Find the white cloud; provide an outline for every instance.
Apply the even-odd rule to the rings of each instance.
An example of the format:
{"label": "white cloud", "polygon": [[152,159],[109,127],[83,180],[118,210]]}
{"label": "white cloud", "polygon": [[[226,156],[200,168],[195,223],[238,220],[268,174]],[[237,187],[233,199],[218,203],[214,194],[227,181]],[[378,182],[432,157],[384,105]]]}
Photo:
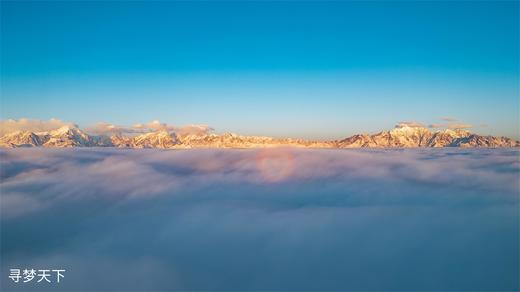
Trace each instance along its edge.
{"label": "white cloud", "polygon": [[409,127],[424,127],[424,124],[421,123],[416,121],[400,121],[396,126],[396,128]]}
{"label": "white cloud", "polygon": [[0,120],[0,136],[5,134],[14,132],[18,131],[22,131],[41,132],[54,130],[64,126],[76,127],[76,125],[72,123],[63,121],[58,119],[53,118],[49,120],[37,120],[22,118],[18,120],[11,119],[5,120]]}
{"label": "white cloud", "polygon": [[175,129],[174,131],[178,134],[182,136],[183,135],[200,135],[207,134],[215,130],[207,125],[187,125]]}
{"label": "white cloud", "polygon": [[133,125],[132,129],[141,130],[147,132],[161,130],[174,131],[175,127],[167,124],[166,123],[162,123],[158,120],[154,120],[150,122],[143,124],[141,123]]}
{"label": "white cloud", "polygon": [[86,131],[91,134],[100,135],[106,135],[121,134],[126,133],[130,130],[127,128],[108,123],[103,122],[99,122],[94,126],[87,128]]}
{"label": "white cloud", "polygon": [[151,131],[165,130],[170,132],[174,132],[180,135],[199,134],[206,134],[212,131],[213,129],[207,125],[194,125],[196,124],[181,126],[176,126],[165,123],[163,123],[158,120],[154,120],[150,122],[145,124],[135,124],[131,129],[138,131],[150,132]]}

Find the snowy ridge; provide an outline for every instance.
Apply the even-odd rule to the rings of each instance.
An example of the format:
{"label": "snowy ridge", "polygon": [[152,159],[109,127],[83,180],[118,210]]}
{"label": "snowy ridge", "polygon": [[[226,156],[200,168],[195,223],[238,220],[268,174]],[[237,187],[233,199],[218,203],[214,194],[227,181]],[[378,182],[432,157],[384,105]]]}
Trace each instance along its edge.
{"label": "snowy ridge", "polygon": [[291,147],[322,148],[360,148],[364,147],[373,148],[458,147],[520,147],[520,142],[506,137],[480,136],[461,129],[449,129],[433,132],[426,128],[417,126],[398,125],[394,129],[371,135],[365,134],[360,134],[336,141],[313,141],[300,139],[282,138],[276,138],[261,136],[245,136],[229,133],[219,135],[215,134],[179,134],[165,130],[159,130],[135,136],[128,136],[120,135],[106,136],[102,135],[96,136],[89,135],[77,127],[65,126],[49,132],[37,132],[19,131],[6,134],[0,138],[0,147],[14,148],[19,147],[104,147],[135,148],[161,148],[165,149],[186,148],[249,148],[278,147],[282,146]]}

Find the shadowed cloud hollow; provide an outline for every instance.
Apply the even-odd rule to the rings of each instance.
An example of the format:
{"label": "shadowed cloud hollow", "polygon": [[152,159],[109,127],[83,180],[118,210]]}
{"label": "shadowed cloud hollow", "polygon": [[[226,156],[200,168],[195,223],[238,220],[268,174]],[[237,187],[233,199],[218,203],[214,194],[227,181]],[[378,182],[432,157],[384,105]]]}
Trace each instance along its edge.
{"label": "shadowed cloud hollow", "polygon": [[1,240],[2,274],[7,275],[10,268],[66,268],[67,272],[61,286],[2,283],[3,289],[122,290],[465,290],[518,290],[519,258],[519,149],[425,149],[389,150],[373,149],[341,150],[321,149],[189,150],[70,148],[0,149],[1,201]]}

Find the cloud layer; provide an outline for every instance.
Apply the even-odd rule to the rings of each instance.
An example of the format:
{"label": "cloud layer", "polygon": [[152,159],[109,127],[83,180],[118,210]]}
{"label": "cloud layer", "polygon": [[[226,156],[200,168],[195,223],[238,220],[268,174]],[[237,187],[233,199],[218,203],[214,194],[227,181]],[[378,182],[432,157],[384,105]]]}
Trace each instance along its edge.
{"label": "cloud layer", "polygon": [[[419,149],[415,150],[306,150],[284,149],[250,150],[188,150],[184,151],[100,149],[13,149],[0,151],[1,199],[1,266],[3,275],[13,267],[62,267],[69,271],[63,283],[47,288],[69,290],[387,290],[517,290],[519,266],[519,185],[520,163],[518,150]],[[14,286],[2,280],[2,288],[42,289],[42,286]]]}

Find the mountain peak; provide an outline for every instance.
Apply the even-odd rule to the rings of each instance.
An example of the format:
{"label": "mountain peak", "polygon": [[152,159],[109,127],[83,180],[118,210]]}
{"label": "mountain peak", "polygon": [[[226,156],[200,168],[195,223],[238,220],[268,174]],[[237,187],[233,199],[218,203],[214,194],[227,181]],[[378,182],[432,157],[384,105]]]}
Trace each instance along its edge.
{"label": "mountain peak", "polygon": [[411,126],[405,125],[403,126],[397,126],[393,129],[389,131],[392,133],[415,133],[419,132],[430,131],[426,128],[421,126]]}
{"label": "mountain peak", "polygon": [[139,135],[134,137],[129,141],[131,146],[138,148],[170,148],[176,145],[178,141],[176,135],[171,133],[164,129],[161,129],[156,131]]}
{"label": "mountain peak", "polygon": [[54,135],[61,135],[66,134],[70,132],[75,130],[79,130],[78,128],[69,126],[70,125],[65,125],[55,130],[50,131],[51,134]]}

